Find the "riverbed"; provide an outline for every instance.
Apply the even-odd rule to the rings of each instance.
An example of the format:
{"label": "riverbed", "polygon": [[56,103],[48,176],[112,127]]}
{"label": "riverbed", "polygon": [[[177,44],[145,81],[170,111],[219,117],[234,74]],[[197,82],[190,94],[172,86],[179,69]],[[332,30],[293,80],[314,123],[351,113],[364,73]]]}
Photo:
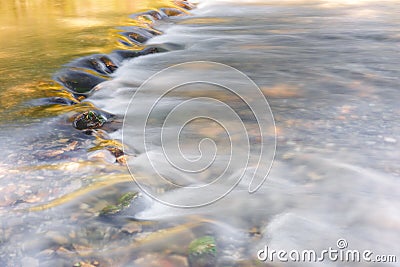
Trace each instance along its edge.
{"label": "riverbed", "polygon": [[[188,250],[189,244],[199,238],[212,235],[217,255],[206,255],[212,266],[280,266],[286,264],[278,261],[260,262],[256,253],[266,246],[276,250],[321,250],[337,247],[338,239],[344,239],[349,249],[372,251],[374,255],[398,255],[399,205],[400,111],[399,107],[400,5],[394,1],[264,1],[201,1],[192,9],[154,19],[150,25],[157,33],[141,44],[128,46],[122,34],[129,27],[148,27],[134,14],[166,7],[179,9],[166,0],[153,3],[133,4],[128,1],[91,1],[84,5],[75,1],[63,1],[54,6],[42,0],[37,6],[28,1],[17,1],[13,4],[1,3],[2,24],[0,61],[8,63],[2,65],[0,112],[2,116],[0,142],[3,152],[0,158],[0,266],[7,266],[118,266],[195,266]],[[164,162],[163,146],[159,139],[166,113],[188,99],[200,96],[216,98],[237,108],[255,150],[246,151],[252,158],[263,149],[271,156],[261,166],[270,171],[264,183],[253,195],[248,192],[249,177],[245,176],[229,194],[212,204],[195,208],[180,208],[158,202],[140,188],[141,182],[155,189],[165,200],[173,202],[191,198],[184,189],[171,189],[158,182],[147,160],[150,154],[159,172],[187,185],[193,185],[193,177],[185,176]],[[257,129],[257,124],[235,97],[219,89],[189,89],[164,97],[160,109],[154,109],[147,137],[151,146],[141,144],[141,129],[123,122],[125,117],[140,118],[147,115],[146,100],[151,99],[153,92],[146,92],[132,111],[128,107],[132,97],[146,80],[166,68],[180,63],[212,61],[233,67],[252,79],[268,102],[274,121],[270,128]],[[139,51],[146,47],[162,48],[164,52],[120,59],[116,70],[101,76],[105,80],[87,95],[78,93],[58,79],[64,70],[81,59],[94,54],[102,54],[116,60],[115,51]],[[197,142],[207,137],[226,149],[224,129],[215,124],[199,120],[186,130],[182,148],[198,155]],[[87,131],[74,128],[73,121],[77,114],[96,109],[113,116],[105,128]],[[104,207],[116,205],[125,192],[138,192],[140,196],[114,214],[104,214]],[[225,168],[227,151],[220,149],[221,157],[216,157],[212,165],[217,171]],[[323,263],[329,266],[363,266],[364,262],[349,263],[326,259]],[[201,174],[201,182],[207,183],[215,178],[215,171],[211,168]],[[206,109],[207,103],[200,102],[192,105],[192,112]],[[262,133],[270,144],[263,148],[259,146]],[[304,266],[320,266],[320,262],[303,262]],[[236,179],[236,169],[232,169],[228,178]],[[171,128],[180,128],[178,122],[172,121]],[[237,165],[244,156],[240,149]],[[205,69],[199,63],[192,68]],[[250,104],[259,100],[252,96]],[[254,165],[243,168],[250,171]],[[131,138],[122,140],[127,133]],[[384,266],[396,266],[386,262]]]}

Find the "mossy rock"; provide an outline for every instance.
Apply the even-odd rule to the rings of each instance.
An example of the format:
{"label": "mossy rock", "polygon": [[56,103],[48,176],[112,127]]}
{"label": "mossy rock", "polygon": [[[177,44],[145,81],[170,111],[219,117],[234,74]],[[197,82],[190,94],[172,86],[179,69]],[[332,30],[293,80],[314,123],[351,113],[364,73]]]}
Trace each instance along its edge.
{"label": "mossy rock", "polygon": [[103,216],[107,216],[114,215],[121,211],[121,207],[119,206],[111,205],[109,205],[105,207],[100,211],[100,215]]}
{"label": "mossy rock", "polygon": [[116,205],[109,205],[104,208],[100,211],[99,215],[103,217],[109,217],[120,214],[131,206],[132,201],[139,196],[139,192],[127,192],[119,197],[119,198]]}
{"label": "mossy rock", "polygon": [[188,249],[188,258],[190,267],[212,267],[216,265],[217,248],[216,243],[214,237],[210,236],[203,236],[191,242]]}
{"label": "mossy rock", "polygon": [[131,203],[131,202],[134,198],[138,197],[138,193],[136,192],[128,192],[124,194],[118,199],[118,205],[124,207],[129,207]]}
{"label": "mossy rock", "polygon": [[102,114],[98,111],[87,111],[77,116],[74,120],[73,125],[76,129],[80,130],[91,129],[96,129],[102,127],[107,120],[107,118]]}

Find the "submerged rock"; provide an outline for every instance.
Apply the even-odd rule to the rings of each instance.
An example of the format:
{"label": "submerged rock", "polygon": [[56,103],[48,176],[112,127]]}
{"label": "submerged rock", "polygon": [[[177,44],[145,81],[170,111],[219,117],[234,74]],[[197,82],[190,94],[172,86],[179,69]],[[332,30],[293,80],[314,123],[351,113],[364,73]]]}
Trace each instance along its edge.
{"label": "submerged rock", "polygon": [[189,267],[212,267],[216,265],[217,248],[216,243],[214,237],[210,236],[203,236],[191,242],[189,246],[188,251]]}
{"label": "submerged rock", "polygon": [[78,101],[74,99],[70,99],[62,97],[52,97],[47,99],[47,100],[49,103],[50,104],[56,104],[69,105],[73,105],[79,103]]}
{"label": "submerged rock", "polygon": [[120,213],[131,206],[132,202],[137,198],[139,197],[139,193],[137,192],[128,192],[122,195],[119,198],[116,205],[109,205],[102,209],[99,214],[101,216],[106,217],[119,214]]}
{"label": "submerged rock", "polygon": [[90,262],[86,261],[84,261],[76,262],[76,263],[71,266],[73,267],[96,267],[100,266],[100,263],[98,261],[94,260]]}
{"label": "submerged rock", "polygon": [[101,149],[103,150],[98,150],[88,153],[88,159],[92,159],[101,160],[108,163],[115,163],[116,159],[116,157],[109,151],[105,149]]}
{"label": "submerged rock", "polygon": [[129,207],[131,203],[131,201],[137,197],[138,197],[138,192],[130,192],[123,194],[118,200],[118,205],[124,207]]}
{"label": "submerged rock", "polygon": [[185,14],[184,12],[176,8],[161,8],[160,11],[165,14],[165,15],[169,17],[172,16],[177,16]]}
{"label": "submerged rock", "polygon": [[187,267],[188,263],[186,257],[185,257],[178,255],[173,254],[165,255],[163,255],[167,253],[153,253],[155,252],[146,254],[140,256],[132,262],[129,266],[151,267],[157,266],[174,267]]}
{"label": "submerged rock", "polygon": [[143,56],[151,54],[167,52],[175,50],[179,50],[184,48],[183,46],[178,44],[172,43],[162,43],[164,44],[150,45],[145,48],[141,50],[117,50],[113,52],[113,56],[114,55],[120,59],[121,61],[128,58],[133,58],[141,56]]}
{"label": "submerged rock", "polygon": [[120,206],[113,205],[109,205],[105,207],[101,210],[99,215],[102,216],[107,216],[114,215],[118,213],[122,210],[122,207]]}
{"label": "submerged rock", "polygon": [[130,222],[121,227],[121,232],[129,234],[133,234],[138,233],[142,231],[142,224],[138,222],[134,221],[132,222]]}
{"label": "submerged rock", "polygon": [[134,191],[122,194],[115,203],[110,203],[99,212],[100,219],[107,222],[111,222],[114,226],[117,225],[122,226],[135,220],[135,216],[153,204],[152,199],[145,194]]}
{"label": "submerged rock", "polygon": [[114,55],[115,54],[122,60],[128,58],[133,58],[150,54],[158,53],[163,52],[167,52],[168,50],[161,47],[150,46],[142,50],[118,50],[114,51]]}
{"label": "submerged rock", "polygon": [[68,106],[77,104],[79,101],[75,99],[71,98],[71,99],[64,97],[48,97],[44,98],[34,99],[26,103],[32,106],[42,106],[55,105],[53,104],[60,105],[68,105]]}

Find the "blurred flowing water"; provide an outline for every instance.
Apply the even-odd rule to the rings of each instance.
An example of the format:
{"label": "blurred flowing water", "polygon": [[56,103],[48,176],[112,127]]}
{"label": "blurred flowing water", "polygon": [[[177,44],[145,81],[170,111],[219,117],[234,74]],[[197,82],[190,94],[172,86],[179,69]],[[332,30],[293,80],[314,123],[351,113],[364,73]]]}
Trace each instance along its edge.
{"label": "blurred flowing water", "polygon": [[[96,139],[72,128],[66,121],[68,112],[56,113],[53,109],[47,117],[5,125],[0,132],[3,155],[0,167],[0,189],[4,190],[1,203],[0,266],[72,266],[75,262],[97,260],[105,266],[187,266],[187,247],[192,240],[203,235],[215,236],[218,250],[216,266],[264,266],[257,259],[257,252],[266,245],[275,250],[312,249],[319,251],[335,246],[339,238],[346,239],[350,249],[370,250],[377,254],[398,254],[400,215],[399,183],[400,133],[399,85],[400,37],[400,5],[394,1],[266,1],[202,1],[189,15],[172,17],[156,22],[154,27],[163,33],[147,41],[146,45],[173,44],[174,50],[125,60],[109,81],[99,84],[97,90],[79,105],[93,106],[123,118],[130,99],[141,84],[152,75],[175,64],[191,61],[207,60],[223,63],[238,69],[254,80],[268,100],[276,122],[277,148],[274,163],[267,180],[255,194],[248,194],[248,177],[223,199],[205,207],[193,209],[172,208],[142,196],[140,207],[105,221],[97,216],[98,212],[125,192],[138,190],[125,167],[86,156]],[[142,180],[155,174],[142,161],[146,153],[151,154],[157,164],[160,148],[156,135],[161,129],[160,123],[155,123],[148,137],[155,139],[148,151],[134,138],[127,141],[134,166]],[[191,145],[201,137],[225,139],[216,125],[199,122],[186,132],[189,137],[186,144]],[[161,109],[155,111],[156,121],[164,118],[165,112],[196,93],[188,91],[177,95],[166,96]],[[178,189],[164,192],[166,199],[186,198],[185,191]],[[236,100],[216,90],[207,95],[234,104]],[[113,140],[122,140],[122,126],[108,133]],[[48,202],[52,204],[30,212],[17,210]],[[360,265],[364,263],[344,263],[326,261],[326,265],[337,266]],[[46,151],[63,150],[59,157],[49,157]],[[170,167],[161,165],[170,176],[179,175]],[[217,169],[225,166],[222,158],[213,163]],[[258,134],[250,131],[249,138],[256,144]],[[204,173],[207,182],[214,175],[212,171]],[[123,129],[134,137],[136,128]],[[71,141],[78,149],[64,149]],[[251,126],[254,121],[249,115],[245,124]],[[138,105],[139,114],[127,114],[131,116],[143,116]],[[281,266],[278,261],[267,266]],[[198,104],[193,110],[205,108]],[[303,265],[320,265],[314,262]],[[269,134],[271,129],[261,129]]]}

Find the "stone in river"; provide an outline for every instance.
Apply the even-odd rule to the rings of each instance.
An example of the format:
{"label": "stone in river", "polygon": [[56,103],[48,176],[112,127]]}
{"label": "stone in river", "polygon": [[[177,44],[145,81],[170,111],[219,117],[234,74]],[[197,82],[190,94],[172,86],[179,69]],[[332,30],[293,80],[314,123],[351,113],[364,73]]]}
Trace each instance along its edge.
{"label": "stone in river", "polygon": [[91,74],[84,71],[68,69],[64,69],[55,75],[55,80],[57,81],[69,90],[74,93],[80,95],[86,95],[90,93],[95,86],[102,82],[106,80],[106,79]]}
{"label": "stone in river", "polygon": [[99,111],[95,110],[93,111],[88,111],[78,115],[73,121],[73,125],[76,129],[80,130],[91,129],[96,129],[102,127],[107,120],[107,117]]}
{"label": "stone in river", "polygon": [[67,65],[69,67],[78,68],[82,68],[95,71],[102,75],[108,75],[114,72],[118,67],[117,61],[113,59],[107,55],[103,54],[96,54],[94,55],[93,55],[81,58],[72,62]]}

